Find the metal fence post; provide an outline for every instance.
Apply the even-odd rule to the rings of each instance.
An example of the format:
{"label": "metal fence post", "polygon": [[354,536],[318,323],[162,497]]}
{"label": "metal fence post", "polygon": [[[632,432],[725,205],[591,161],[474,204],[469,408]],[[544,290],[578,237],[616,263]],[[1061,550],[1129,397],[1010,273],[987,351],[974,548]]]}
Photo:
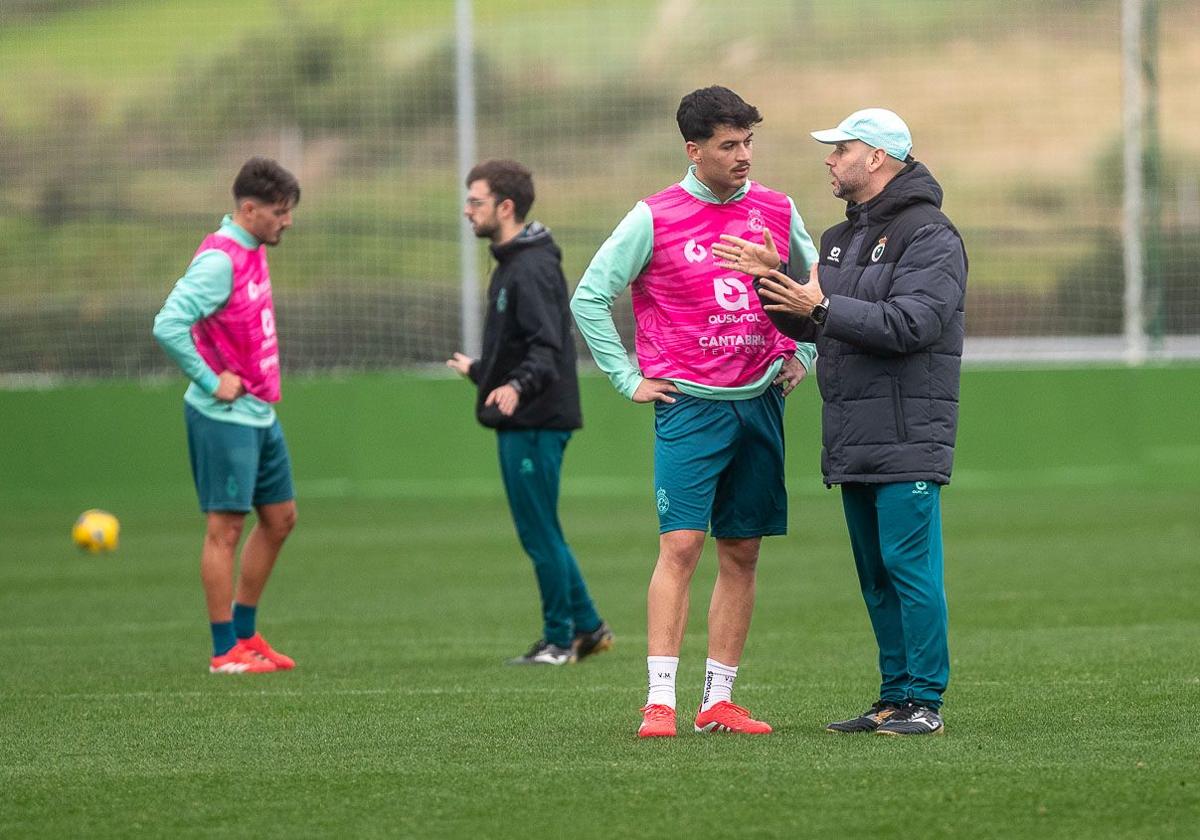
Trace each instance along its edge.
{"label": "metal fence post", "polygon": [[[459,185],[476,162],[476,96],[474,70],[474,49],[472,0],[456,0],[456,47],[455,51],[456,93],[456,121]],[[481,332],[479,298],[479,271],[476,239],[468,223],[460,219],[460,317],[463,353],[476,358],[481,351]]]}
{"label": "metal fence post", "polygon": [[1142,234],[1142,219],[1144,211],[1143,146],[1144,92],[1141,48],[1142,0],[1122,0],[1121,12],[1123,96],[1123,203],[1122,236],[1125,281],[1124,304],[1125,359],[1128,365],[1138,365],[1145,361],[1147,350],[1144,310],[1144,281],[1145,245]]}

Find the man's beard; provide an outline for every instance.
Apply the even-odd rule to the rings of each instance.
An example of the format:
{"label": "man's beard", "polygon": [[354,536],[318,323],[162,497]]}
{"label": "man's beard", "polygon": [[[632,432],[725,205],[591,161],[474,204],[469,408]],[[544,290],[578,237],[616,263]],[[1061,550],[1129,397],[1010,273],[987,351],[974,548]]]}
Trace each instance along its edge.
{"label": "man's beard", "polygon": [[867,179],[865,175],[859,180],[854,179],[853,176],[860,173],[852,172],[847,174],[847,178],[841,178],[834,176],[836,184],[833,191],[834,196],[849,202],[855,201],[855,196],[861,193],[867,184]]}

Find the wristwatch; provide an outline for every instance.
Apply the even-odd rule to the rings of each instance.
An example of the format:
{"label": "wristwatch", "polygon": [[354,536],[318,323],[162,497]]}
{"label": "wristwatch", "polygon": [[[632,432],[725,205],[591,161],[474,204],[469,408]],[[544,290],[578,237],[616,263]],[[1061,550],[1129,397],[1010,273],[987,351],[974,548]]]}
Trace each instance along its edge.
{"label": "wristwatch", "polygon": [[814,323],[823,324],[826,320],[828,314],[829,304],[829,300],[826,296],[822,301],[814,306],[809,316]]}

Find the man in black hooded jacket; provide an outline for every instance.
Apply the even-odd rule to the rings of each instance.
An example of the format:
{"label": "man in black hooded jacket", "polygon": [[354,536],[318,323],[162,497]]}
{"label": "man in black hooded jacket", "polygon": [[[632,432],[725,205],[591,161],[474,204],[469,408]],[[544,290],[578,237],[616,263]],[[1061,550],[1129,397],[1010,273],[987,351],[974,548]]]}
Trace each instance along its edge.
{"label": "man in black hooded jacket", "polygon": [[905,123],[894,112],[873,108],[854,113],[833,130],[813,132],[814,139],[835,146],[827,159],[835,195],[847,201],[847,219],[821,237],[820,260],[809,278],[796,279],[772,268],[780,264],[768,234],[762,246],[728,236],[726,245],[713,247],[725,265],[760,277],[757,284],[765,309],[782,332],[801,341],[816,341],[818,383],[823,401],[822,469],[825,483],[841,485],[844,510],[860,582],[878,645],[882,681],[879,700],[861,716],[829,724],[829,731],[901,735],[944,733],[940,709],[949,674],[939,489],[950,480],[956,434],[967,261],[960,235],[941,210],[942,189],[926,167],[910,157],[911,137]]}
{"label": "man in black hooded jacket", "polygon": [[468,191],[464,213],[477,236],[490,239],[497,266],[491,277],[481,357],[475,360],[457,352],[445,364],[477,384],[476,416],[481,424],[497,430],[501,470],[518,537],[533,562],[542,602],[543,635],[526,654],[510,660],[510,664],[562,665],[611,648],[614,635],[596,611],[575,558],[563,534],[557,511],[562,459],[572,431],[582,426],[569,296],[561,267],[561,252],[543,225],[524,221],[535,197],[531,172],[515,161],[490,160],[473,167],[466,180]]}

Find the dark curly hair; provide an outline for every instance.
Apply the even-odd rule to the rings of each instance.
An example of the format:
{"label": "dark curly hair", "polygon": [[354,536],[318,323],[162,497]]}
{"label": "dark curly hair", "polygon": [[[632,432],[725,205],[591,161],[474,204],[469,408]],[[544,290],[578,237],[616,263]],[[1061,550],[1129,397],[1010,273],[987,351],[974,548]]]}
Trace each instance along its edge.
{"label": "dark curly hair", "polygon": [[723,86],[711,86],[693,91],[682,98],[676,116],[678,126],[685,141],[696,142],[711,138],[718,126],[726,125],[741,129],[749,129],[761,122],[763,118],[757,108],[745,102],[738,94]]}
{"label": "dark curly hair", "polygon": [[235,200],[239,202],[248,198],[256,199],[267,204],[274,204],[289,201],[294,205],[298,203],[300,198],[300,186],[294,175],[275,161],[266,157],[254,156],[244,163],[235,179],[232,190]]}

